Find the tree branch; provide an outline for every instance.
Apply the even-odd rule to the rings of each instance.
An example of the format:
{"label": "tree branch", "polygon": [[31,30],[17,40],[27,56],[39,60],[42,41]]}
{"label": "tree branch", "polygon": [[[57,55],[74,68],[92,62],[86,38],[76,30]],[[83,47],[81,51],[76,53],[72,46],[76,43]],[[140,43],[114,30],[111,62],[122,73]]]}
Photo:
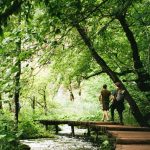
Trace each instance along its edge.
{"label": "tree branch", "polygon": [[0,15],[0,26],[5,23],[6,23],[8,17],[12,15],[13,13],[18,12],[19,9],[21,8],[22,0],[15,0],[13,4],[5,10],[6,11],[1,14]]}
{"label": "tree branch", "polygon": [[83,76],[83,79],[87,79],[86,80],[97,75],[99,75],[106,72],[103,71],[98,71],[88,76]]}

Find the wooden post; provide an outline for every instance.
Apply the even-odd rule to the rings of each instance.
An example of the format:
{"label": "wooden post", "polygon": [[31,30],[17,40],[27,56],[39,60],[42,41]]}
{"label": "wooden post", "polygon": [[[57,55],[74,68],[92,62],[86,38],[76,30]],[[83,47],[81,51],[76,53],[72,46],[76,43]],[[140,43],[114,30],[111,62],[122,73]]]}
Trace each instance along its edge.
{"label": "wooden post", "polygon": [[58,134],[58,124],[56,124],[55,127],[56,134]]}
{"label": "wooden post", "polygon": [[46,132],[48,129],[48,124],[45,124]]}
{"label": "wooden post", "polygon": [[75,136],[74,127],[75,126],[71,125],[72,136]]}
{"label": "wooden post", "polygon": [[90,127],[88,125],[87,131],[88,129],[87,135],[90,136],[91,136],[90,131]]}
{"label": "wooden post", "polygon": [[96,141],[98,141],[99,130],[97,128],[96,131]]}

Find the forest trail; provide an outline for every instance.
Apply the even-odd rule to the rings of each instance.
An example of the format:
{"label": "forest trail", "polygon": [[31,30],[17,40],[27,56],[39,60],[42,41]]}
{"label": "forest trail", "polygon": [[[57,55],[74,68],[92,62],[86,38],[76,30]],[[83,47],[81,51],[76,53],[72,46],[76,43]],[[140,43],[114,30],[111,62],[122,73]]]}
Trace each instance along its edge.
{"label": "forest trail", "polygon": [[58,125],[62,124],[66,124],[70,126],[71,126],[71,133],[73,137],[75,134],[74,126],[80,126],[88,129],[88,133],[86,134],[90,135],[90,131],[93,130],[95,130],[98,137],[100,131],[108,135],[113,142],[115,149],[116,150],[150,150],[150,128],[148,127],[140,127],[125,125],[120,125],[119,123],[115,122],[107,122],[89,121],[73,121],[55,120],[38,120],[39,122],[40,123],[46,126],[46,129],[48,129],[48,125],[55,125],[56,129],[56,133],[58,133]]}

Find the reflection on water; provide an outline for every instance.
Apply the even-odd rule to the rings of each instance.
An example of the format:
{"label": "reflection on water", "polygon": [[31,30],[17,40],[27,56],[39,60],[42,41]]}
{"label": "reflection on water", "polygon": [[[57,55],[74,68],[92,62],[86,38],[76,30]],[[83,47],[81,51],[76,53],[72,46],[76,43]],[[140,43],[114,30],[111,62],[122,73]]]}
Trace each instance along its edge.
{"label": "reflection on water", "polygon": [[[57,138],[49,139],[39,139],[27,140],[23,140],[21,141],[22,143],[27,145],[31,147],[31,150],[99,150],[99,148],[95,146],[93,146],[91,142],[86,142],[83,140],[83,136],[82,138],[77,138],[65,136],[57,136]],[[70,134],[71,132],[71,131],[70,127],[66,126],[61,126],[62,131],[58,132],[63,135],[65,133]],[[78,135],[82,135],[87,131],[84,129],[77,129],[76,127],[75,132]]]}

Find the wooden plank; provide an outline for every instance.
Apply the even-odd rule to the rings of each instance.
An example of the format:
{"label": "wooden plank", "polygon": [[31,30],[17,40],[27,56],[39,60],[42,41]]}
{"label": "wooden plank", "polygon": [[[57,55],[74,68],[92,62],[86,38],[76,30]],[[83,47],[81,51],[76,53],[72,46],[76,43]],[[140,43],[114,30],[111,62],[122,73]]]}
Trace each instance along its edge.
{"label": "wooden plank", "polygon": [[150,128],[146,127],[137,127],[131,126],[117,125],[96,125],[101,128],[105,128],[105,130],[121,131],[150,131]]}
{"label": "wooden plank", "polygon": [[94,121],[89,121],[89,124],[100,125],[119,125],[121,123],[115,122],[106,122]]}
{"label": "wooden plank", "polygon": [[[150,141],[150,128],[146,127],[139,127],[120,125],[119,123],[115,122],[108,122],[90,121],[75,121],[57,120],[39,120],[39,122],[47,126],[50,125],[55,125],[56,127],[56,133],[58,133],[58,125],[61,124],[67,124],[72,127],[71,128],[73,137],[75,135],[74,130],[74,126],[82,126],[88,128],[88,134],[90,134],[90,129],[94,129],[97,133],[100,131],[105,132],[103,133],[108,133],[108,135],[110,135],[114,138],[116,139],[117,146],[119,143],[122,144],[124,148],[124,144],[126,144],[126,147],[129,143],[130,145],[139,144],[147,144],[146,148],[149,147]],[[125,149],[123,150],[127,150],[129,149]],[[117,147],[121,147],[121,145],[120,146]],[[132,149],[134,150],[133,147]],[[137,148],[136,150],[138,150]],[[142,150],[141,148],[140,150]],[[98,137],[98,134],[97,135]]]}
{"label": "wooden plank", "polygon": [[145,132],[139,131],[108,131],[109,135],[110,135],[115,138],[116,138],[116,143],[119,144],[150,144],[150,132],[147,132],[143,131]]}
{"label": "wooden plank", "polygon": [[116,141],[117,144],[149,144],[150,146],[150,139],[143,139],[139,138],[141,139],[137,138],[133,139],[129,138],[131,139],[127,138],[117,138]]}
{"label": "wooden plank", "polygon": [[58,124],[67,124],[76,126],[81,125],[87,126],[92,125],[115,125],[120,123],[112,122],[105,122],[91,121],[73,121],[59,120],[35,120],[38,121],[43,124],[53,125]]}
{"label": "wooden plank", "polygon": [[42,124],[55,125],[64,124],[68,124],[68,121],[62,120],[37,120]]}
{"label": "wooden plank", "polygon": [[136,145],[124,145],[118,144],[117,143],[116,148],[115,150],[150,150],[150,145],[144,145],[140,144]]}
{"label": "wooden plank", "polygon": [[109,133],[113,136],[117,137],[132,138],[150,138],[150,131],[146,132],[148,131],[108,131],[108,133]]}

